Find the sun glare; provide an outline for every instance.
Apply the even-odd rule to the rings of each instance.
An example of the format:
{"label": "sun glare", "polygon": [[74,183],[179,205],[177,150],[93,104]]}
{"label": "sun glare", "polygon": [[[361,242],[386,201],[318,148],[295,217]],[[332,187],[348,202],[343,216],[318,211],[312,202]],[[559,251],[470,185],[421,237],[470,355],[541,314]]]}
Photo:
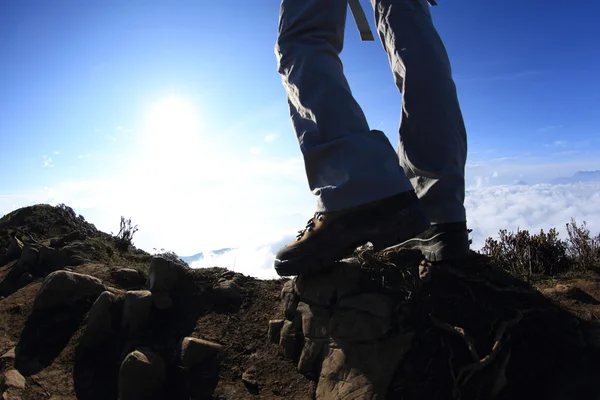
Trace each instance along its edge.
{"label": "sun glare", "polygon": [[146,117],[145,128],[143,131],[142,139],[144,143],[153,149],[163,152],[173,150],[179,150],[187,148],[194,145],[199,134],[199,122],[198,113],[193,103],[183,98],[173,96],[169,96],[151,106]]}

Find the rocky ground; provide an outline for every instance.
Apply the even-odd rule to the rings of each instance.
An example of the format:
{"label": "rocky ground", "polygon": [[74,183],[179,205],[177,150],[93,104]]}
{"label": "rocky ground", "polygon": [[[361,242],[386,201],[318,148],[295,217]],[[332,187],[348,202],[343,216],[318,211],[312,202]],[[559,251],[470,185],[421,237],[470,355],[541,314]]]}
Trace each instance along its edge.
{"label": "rocky ground", "polygon": [[112,238],[76,216],[68,207],[40,206],[22,208],[0,219],[0,392],[4,399],[348,399],[573,399],[600,399],[600,357],[600,276],[593,274],[568,280],[525,283],[506,275],[474,252],[463,264],[433,266],[422,263],[418,253],[391,251],[376,254],[366,249],[316,275],[289,280],[261,281],[219,268],[193,270],[174,260],[152,256],[134,249],[118,251]]}

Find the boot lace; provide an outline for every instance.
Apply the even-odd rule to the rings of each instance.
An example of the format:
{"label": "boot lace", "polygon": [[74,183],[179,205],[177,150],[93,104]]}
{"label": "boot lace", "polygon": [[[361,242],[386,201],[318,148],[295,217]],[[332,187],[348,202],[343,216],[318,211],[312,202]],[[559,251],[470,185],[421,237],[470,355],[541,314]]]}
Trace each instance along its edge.
{"label": "boot lace", "polygon": [[296,237],[296,241],[300,241],[306,232],[311,232],[314,228],[317,220],[320,221],[324,215],[320,212],[316,212],[314,216],[314,217],[309,220],[308,221],[305,228],[299,231]]}

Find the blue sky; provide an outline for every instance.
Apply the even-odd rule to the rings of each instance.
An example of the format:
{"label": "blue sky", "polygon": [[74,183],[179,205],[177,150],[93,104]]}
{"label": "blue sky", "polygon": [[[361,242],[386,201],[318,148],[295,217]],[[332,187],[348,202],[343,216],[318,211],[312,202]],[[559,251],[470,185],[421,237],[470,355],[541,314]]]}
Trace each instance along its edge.
{"label": "blue sky", "polygon": [[[273,51],[276,36],[279,2],[261,0],[237,3],[212,1],[51,1],[4,0],[0,5],[0,168],[4,172],[0,187],[0,214],[35,202],[68,203],[103,230],[117,230],[119,215],[128,215],[141,224],[137,242],[146,249],[165,247],[190,255],[204,248],[228,247],[277,237],[296,228],[312,214],[314,200],[304,179],[299,149],[289,121],[287,106]],[[534,184],[588,169],[600,169],[600,53],[598,44],[600,4],[590,0],[573,2],[441,0],[431,13],[449,52],[468,131],[469,151],[466,182],[471,187],[511,184],[518,179]],[[361,42],[350,14],[342,58],[350,84],[373,128],[383,129],[396,146],[400,101],[380,42]],[[369,2],[361,1],[372,25],[372,10]],[[184,243],[173,231],[193,237]]]}

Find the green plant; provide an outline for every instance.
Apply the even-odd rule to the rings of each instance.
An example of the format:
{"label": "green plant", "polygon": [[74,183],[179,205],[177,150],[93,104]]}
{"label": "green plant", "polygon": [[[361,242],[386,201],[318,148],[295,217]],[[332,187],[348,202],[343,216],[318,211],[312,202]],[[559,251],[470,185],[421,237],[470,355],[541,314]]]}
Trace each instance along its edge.
{"label": "green plant", "polygon": [[559,235],[554,227],[546,233],[542,230],[537,234],[532,235],[526,230],[518,230],[516,234],[505,230],[499,230],[499,239],[488,238],[481,252],[490,257],[494,264],[515,276],[531,278],[535,276],[544,275],[553,276],[568,271],[571,267],[571,261],[567,254],[567,243],[559,239]]}
{"label": "green plant", "polygon": [[583,270],[587,270],[600,267],[600,233],[593,238],[586,226],[585,220],[582,225],[578,226],[574,218],[566,225],[568,236],[568,254],[578,269]]}
{"label": "green plant", "polygon": [[175,252],[171,251],[167,251],[163,248],[160,249],[154,248],[153,249],[155,252],[154,256],[159,257],[161,257],[180,264],[188,266],[188,264],[179,257]]}
{"label": "green plant", "polygon": [[117,235],[114,235],[111,231],[111,233],[115,238],[115,244],[117,248],[121,251],[128,251],[129,247],[133,245],[133,238],[134,234],[138,231],[138,225],[133,226],[131,219],[127,219],[123,216],[121,216],[120,229]]}

